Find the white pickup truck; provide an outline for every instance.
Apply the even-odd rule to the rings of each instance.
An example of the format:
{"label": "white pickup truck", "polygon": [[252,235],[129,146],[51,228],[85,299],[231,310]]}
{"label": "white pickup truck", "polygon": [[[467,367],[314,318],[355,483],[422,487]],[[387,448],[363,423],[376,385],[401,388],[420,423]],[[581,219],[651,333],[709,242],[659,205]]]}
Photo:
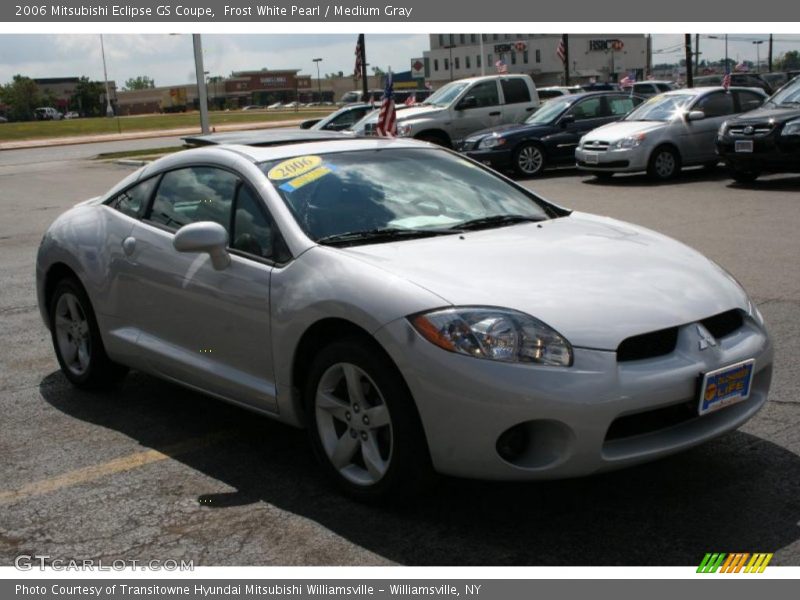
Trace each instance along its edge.
{"label": "white pickup truck", "polygon": [[[477,77],[458,80],[448,83],[425,100],[422,104],[397,111],[397,137],[409,137],[432,142],[448,147],[457,147],[459,142],[473,132],[503,124],[521,122],[539,107],[539,100],[535,85],[530,76],[522,74],[508,74]],[[372,135],[379,111],[375,111],[354,126],[353,132],[358,135]]]}

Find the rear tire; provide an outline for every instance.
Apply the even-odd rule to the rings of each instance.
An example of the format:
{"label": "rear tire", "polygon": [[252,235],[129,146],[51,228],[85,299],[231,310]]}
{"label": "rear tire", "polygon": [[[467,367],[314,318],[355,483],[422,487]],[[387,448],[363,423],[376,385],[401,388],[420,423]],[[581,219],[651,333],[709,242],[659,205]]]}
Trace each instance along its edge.
{"label": "rear tire", "polygon": [[761,174],[757,171],[747,171],[735,169],[730,169],[730,175],[736,182],[745,184],[754,182]]}
{"label": "rear tire", "polygon": [[69,277],[58,281],[50,302],[49,313],[51,336],[57,359],[64,375],[76,387],[87,389],[102,389],[111,387],[120,381],[127,373],[127,368],[112,361],[107,355],[102,341],[94,312],[88,297],[82,285],[75,278]]}
{"label": "rear tire", "polygon": [[680,173],[681,165],[681,160],[677,151],[673,148],[669,146],[659,146],[653,151],[648,164],[647,172],[650,177],[658,181],[668,181],[674,179]]}
{"label": "rear tire", "polygon": [[322,349],[313,360],[304,389],[304,400],[309,438],[314,454],[325,472],[342,491],[356,500],[367,502],[379,502],[415,496],[432,482],[433,471],[421,423],[413,399],[397,369],[382,353],[373,348],[371,340],[354,337],[332,343]]}

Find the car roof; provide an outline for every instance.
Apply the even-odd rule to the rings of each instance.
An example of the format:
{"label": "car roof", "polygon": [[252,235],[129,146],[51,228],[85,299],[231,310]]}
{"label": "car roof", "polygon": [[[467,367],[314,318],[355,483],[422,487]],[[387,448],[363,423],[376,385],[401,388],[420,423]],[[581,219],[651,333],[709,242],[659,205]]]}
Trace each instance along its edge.
{"label": "car roof", "polygon": [[[692,95],[699,95],[715,91],[723,91],[727,90],[722,86],[700,86],[702,87],[683,88],[672,90],[665,92],[661,95],[684,95],[688,93]],[[746,90],[746,91],[761,90],[759,88],[736,86],[729,86],[728,91],[739,91]]]}
{"label": "car roof", "polygon": [[361,150],[367,150],[393,148],[419,148],[431,145],[414,140],[399,138],[388,138],[372,137],[358,138],[350,136],[342,136],[341,140],[322,142],[318,141],[305,143],[293,144],[289,146],[268,146],[264,147],[237,145],[229,145],[221,146],[220,149],[235,152],[246,157],[254,162],[262,162],[309,154],[310,155]]}
{"label": "car roof", "polygon": [[264,130],[246,130],[186,136],[182,138],[186,145],[193,147],[215,145],[231,144],[261,146],[270,146],[292,144],[314,141],[333,140],[349,137],[339,132],[321,130],[297,129],[266,129]]}

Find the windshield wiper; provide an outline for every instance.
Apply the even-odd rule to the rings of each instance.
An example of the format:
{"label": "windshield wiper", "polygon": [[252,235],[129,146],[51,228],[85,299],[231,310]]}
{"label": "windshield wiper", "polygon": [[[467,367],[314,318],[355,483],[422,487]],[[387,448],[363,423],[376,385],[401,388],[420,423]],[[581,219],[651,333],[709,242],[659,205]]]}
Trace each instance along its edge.
{"label": "windshield wiper", "polygon": [[459,231],[456,229],[412,229],[390,228],[378,228],[369,230],[347,232],[325,236],[316,240],[318,244],[335,245],[342,245],[358,243],[369,243],[383,241],[389,241],[399,239],[409,239],[434,236],[439,235],[451,235]]}
{"label": "windshield wiper", "polygon": [[540,217],[519,215],[494,215],[475,219],[454,225],[451,229],[456,230],[475,230],[500,226],[509,225],[526,222],[539,222],[547,219]]}

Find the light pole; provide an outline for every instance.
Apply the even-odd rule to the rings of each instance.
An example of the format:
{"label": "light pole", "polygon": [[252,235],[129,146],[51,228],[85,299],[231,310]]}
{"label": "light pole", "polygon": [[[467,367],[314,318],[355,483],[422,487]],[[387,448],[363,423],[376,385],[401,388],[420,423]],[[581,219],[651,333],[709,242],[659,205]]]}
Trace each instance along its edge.
{"label": "light pole", "polygon": [[756,44],[757,53],[756,72],[759,73],[760,71],[760,45],[764,43],[763,39],[758,41],[754,41],[752,42],[755,46]]}
{"label": "light pole", "polygon": [[209,120],[207,90],[205,84],[205,79],[203,63],[201,38],[200,34],[192,34],[195,61],[198,96],[200,114],[201,128],[202,133],[206,134],[210,132]]}
{"label": "light pole", "polygon": [[322,102],[321,90],[320,67],[319,63],[324,59],[321,58],[315,58],[311,60],[316,63],[318,78],[318,102]]}
{"label": "light pole", "polygon": [[105,88],[107,105],[106,106],[106,116],[110,118],[114,116],[114,112],[111,104],[108,80],[107,73],[106,61],[104,49],[104,44],[103,35],[100,33],[101,49],[102,59],[103,63],[104,75]]}

